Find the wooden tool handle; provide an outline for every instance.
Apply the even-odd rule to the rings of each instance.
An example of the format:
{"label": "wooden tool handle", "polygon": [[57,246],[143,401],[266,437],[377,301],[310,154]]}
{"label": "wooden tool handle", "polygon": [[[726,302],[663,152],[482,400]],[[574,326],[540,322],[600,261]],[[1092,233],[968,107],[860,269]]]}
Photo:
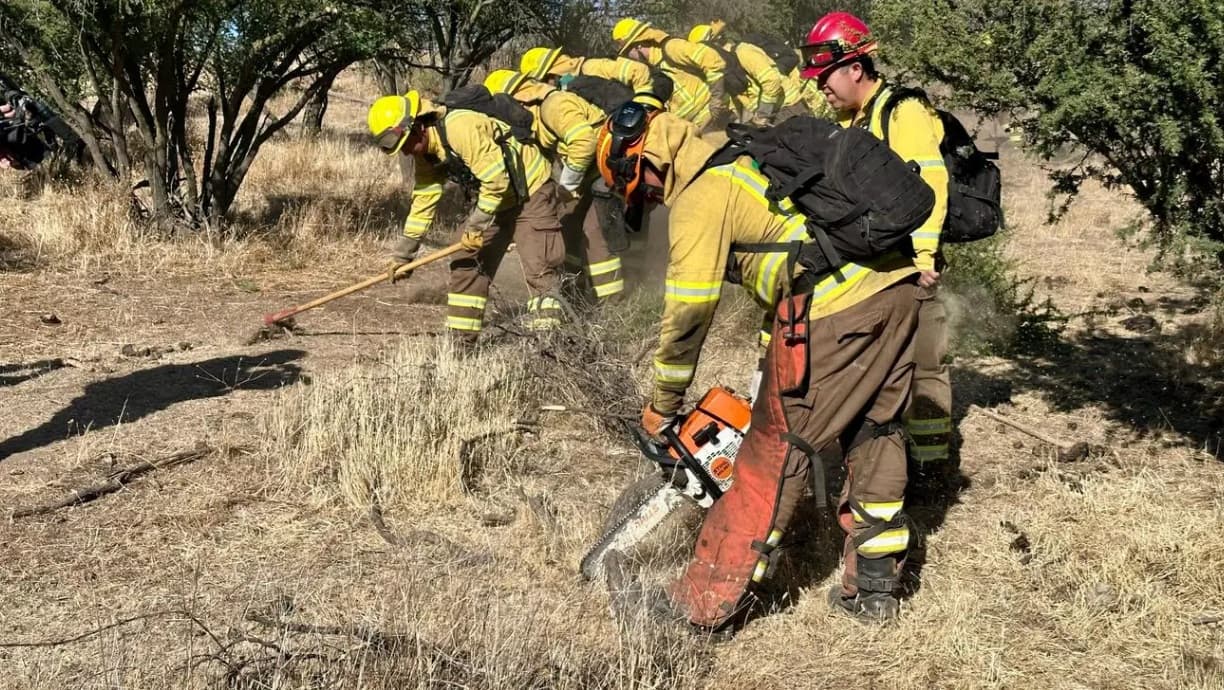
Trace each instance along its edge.
{"label": "wooden tool handle", "polygon": [[[306,303],[277,312],[264,315],[263,320],[265,325],[270,326],[298,314],[315,308],[335,300],[366,289],[380,283],[389,280],[387,274],[383,273],[369,278]],[[456,243],[396,268],[395,275],[399,276],[415,269],[437,261],[463,250],[462,244]]]}

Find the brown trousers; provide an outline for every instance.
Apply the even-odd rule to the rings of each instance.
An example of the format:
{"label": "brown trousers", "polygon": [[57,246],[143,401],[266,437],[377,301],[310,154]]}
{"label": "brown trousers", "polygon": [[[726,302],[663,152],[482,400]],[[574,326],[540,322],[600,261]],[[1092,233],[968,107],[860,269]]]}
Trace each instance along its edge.
{"label": "brown trousers", "polygon": [[549,180],[521,206],[498,213],[493,223],[484,233],[484,244],[478,252],[460,251],[450,263],[447,327],[452,330],[473,338],[480,332],[491,283],[511,242],[516,244],[518,254],[531,295],[528,305],[529,327],[543,331],[560,323],[560,304],[557,298],[564,254],[556,184]]}
{"label": "brown trousers", "polygon": [[920,467],[929,463],[942,463],[949,459],[953,431],[952,420],[953,397],[949,369],[946,359],[949,345],[946,308],[942,300],[936,298],[936,289],[926,289],[918,317],[918,326],[915,342],[915,371],[912,392],[912,403],[906,414],[906,426],[911,438],[910,454]]}
{"label": "brown trousers", "polygon": [[591,290],[598,302],[613,297],[624,291],[621,259],[611,252],[599,216],[599,208],[595,205],[589,183],[580,188],[578,198],[564,207],[562,219],[563,233],[565,245],[565,264],[572,274],[584,273],[589,280]]}
{"label": "brown trousers", "polygon": [[[913,344],[920,295],[913,279],[900,282],[848,309],[807,323],[805,307],[796,309],[796,296],[779,304],[763,380],[753,411],[752,425],[736,460],[734,485],[707,513],[692,560],[683,576],[670,589],[673,600],[697,626],[717,627],[744,608],[751,584],[765,579],[773,550],[777,547],[806,488],[814,454],[839,438],[847,447],[848,475],[837,515],[846,534],[844,590],[851,595],[858,589],[857,558],[891,558],[890,569],[898,570],[908,544],[908,528],[881,529],[899,517],[906,481],[905,449],[900,430],[891,428],[907,405],[913,372]],[[862,433],[878,427],[880,434]]]}

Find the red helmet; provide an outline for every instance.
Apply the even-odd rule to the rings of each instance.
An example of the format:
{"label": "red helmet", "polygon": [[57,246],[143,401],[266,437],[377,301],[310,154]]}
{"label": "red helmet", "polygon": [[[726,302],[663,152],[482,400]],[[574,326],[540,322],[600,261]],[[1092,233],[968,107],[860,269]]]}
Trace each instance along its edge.
{"label": "red helmet", "polygon": [[812,28],[802,49],[803,65],[801,76],[806,79],[818,78],[828,70],[854,59],[873,53],[877,47],[877,43],[866,23],[852,14],[845,12],[832,12],[821,17]]}

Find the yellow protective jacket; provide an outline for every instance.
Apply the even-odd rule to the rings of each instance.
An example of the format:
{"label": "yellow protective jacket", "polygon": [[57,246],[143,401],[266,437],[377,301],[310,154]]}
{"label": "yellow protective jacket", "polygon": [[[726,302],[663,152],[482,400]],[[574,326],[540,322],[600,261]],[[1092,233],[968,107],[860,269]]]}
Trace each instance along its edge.
{"label": "yellow protective jacket", "polygon": [[559,90],[549,85],[537,82],[530,82],[517,90],[513,97],[531,111],[534,117],[533,130],[540,147],[546,151],[554,153],[563,164],[576,172],[585,172],[590,168],[594,160],[598,135],[601,127],[607,116],[603,110],[575,94]]}
{"label": "yellow protective jacket", "polygon": [[712,84],[722,79],[726,68],[725,61],[717,52],[707,45],[692,43],[685,39],[670,36],[662,30],[651,28],[642,33],[636,44],[647,43],[647,63],[658,66],[670,75],[676,72],[683,72],[700,78],[707,84]]}
{"label": "yellow protective jacket", "polygon": [[563,55],[557,59],[549,72],[558,75],[577,74],[613,80],[628,85],[637,93],[653,90],[653,79],[649,65],[629,58],[619,57],[613,59],[572,57]]}
{"label": "yellow protective jacket", "polygon": [[[732,243],[807,241],[806,220],[784,199],[781,204],[768,201],[764,193],[769,183],[748,158],[700,172],[715,148],[700,138],[698,128],[662,112],[652,121],[643,153],[657,169],[665,171],[664,202],[669,208],[669,251],[660,342],[654,361],[655,382],[651,405],[663,413],[677,411],[694,376],[701,351],[721,295],[723,281],[731,261],[740,282],[760,305],[770,310],[785,289],[788,272],[785,253],[733,252]],[[818,283],[813,292],[811,318],[820,318],[852,306],[917,271],[910,260],[895,253],[864,265],[850,264]],[[794,266],[796,276],[803,269]]]}
{"label": "yellow protective jacket", "polygon": [[763,106],[773,105],[772,112],[776,112],[785,105],[785,91],[783,77],[773,59],[760,48],[749,43],[742,42],[735,45],[734,52],[749,79],[749,89],[735,98],[742,112],[750,113],[761,110]]}
{"label": "yellow protective jacket", "polygon": [[704,127],[710,120],[712,116],[710,109],[711,94],[708,85],[689,73],[680,71],[668,74],[673,79],[674,87],[673,93],[667,104],[667,111],[700,127]]}
{"label": "yellow protective jacket", "polygon": [[[919,165],[921,176],[934,191],[936,200],[930,217],[911,235],[916,256],[915,262],[919,269],[925,271],[933,270],[948,207],[949,176],[940,148],[944,135],[942,121],[930,105],[918,99],[906,99],[893,108],[889,129],[888,145],[904,160]],[[881,118],[884,106],[892,94],[892,88],[881,79],[870,92],[864,108],[856,112],[839,113],[839,122],[844,127],[867,125],[874,135],[882,139],[883,133]]]}
{"label": "yellow protective jacket", "polygon": [[[510,133],[509,126],[484,114],[462,109],[451,110],[439,108],[439,117],[452,153],[472,172],[479,185],[475,212],[494,214],[522,204],[527,199],[519,199],[511,175],[519,176],[529,196],[550,179],[551,169],[537,145],[519,143]],[[428,149],[424,155],[414,155],[414,186],[411,207],[403,229],[404,236],[418,239],[424,236],[432,225],[447,176],[446,162],[448,157],[437,125],[427,127]]]}

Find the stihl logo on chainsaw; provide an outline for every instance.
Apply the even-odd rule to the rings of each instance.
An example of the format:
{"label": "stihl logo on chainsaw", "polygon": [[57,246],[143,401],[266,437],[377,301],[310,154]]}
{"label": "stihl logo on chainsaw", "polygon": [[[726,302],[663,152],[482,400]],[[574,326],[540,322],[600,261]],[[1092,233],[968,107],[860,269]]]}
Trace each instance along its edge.
{"label": "stihl logo on chainsaw", "polygon": [[615,503],[600,540],[582,560],[579,568],[588,579],[596,579],[602,572],[604,555],[611,550],[627,550],[639,542],[656,527],[677,507],[689,499],[706,509],[730,487],[733,480],[735,460],[751,422],[751,401],[727,388],[715,387],[706,393],[692,411],[662,433],[662,444],[638,431],[636,441],[643,455],[657,465],[658,471],[637,481],[625,490]]}

